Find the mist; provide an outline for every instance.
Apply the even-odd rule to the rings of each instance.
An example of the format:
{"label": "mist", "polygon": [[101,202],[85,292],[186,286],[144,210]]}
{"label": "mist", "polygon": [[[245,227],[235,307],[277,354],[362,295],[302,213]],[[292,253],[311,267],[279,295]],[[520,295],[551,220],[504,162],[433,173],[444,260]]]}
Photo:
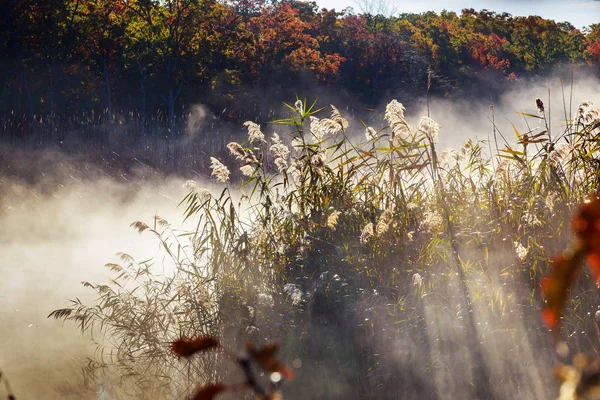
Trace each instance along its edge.
{"label": "mist", "polygon": [[[116,252],[123,251],[138,259],[154,258],[160,248],[152,237],[138,234],[129,224],[137,220],[148,222],[157,214],[176,226],[182,225],[183,211],[177,206],[186,193],[182,186],[187,179],[196,179],[216,193],[221,189],[207,174],[210,152],[189,149],[212,149],[244,135],[241,128],[222,131],[215,137],[207,120],[211,118],[203,105],[196,105],[190,114],[185,137],[181,139],[182,160],[196,167],[178,168],[176,159],[170,172],[130,159],[125,149],[120,155],[126,168],[99,163],[98,158],[51,149],[32,150],[4,144],[0,161],[0,298],[0,366],[18,398],[97,398],[96,388],[83,388],[80,370],[87,357],[93,357],[93,344],[88,334],[81,335],[75,326],[46,318],[52,310],[68,305],[68,299],[95,300],[92,293],[81,285],[81,281],[106,282],[112,275],[103,265],[114,260]],[[525,278],[512,280],[519,296],[506,305],[506,317],[500,320],[474,298],[474,308],[479,338],[465,337],[459,323],[466,313],[457,299],[457,278],[449,278],[432,267],[431,274],[422,276],[426,284],[408,286],[406,295],[423,313],[400,338],[390,339],[384,331],[375,333],[373,341],[357,347],[357,351],[385,350],[380,367],[389,371],[405,384],[405,392],[373,393],[384,398],[477,398],[466,383],[470,379],[456,379],[455,375],[479,368],[472,352],[474,341],[481,342],[489,374],[499,386],[505,377],[513,383],[499,389],[500,398],[546,399],[556,392],[548,362],[554,359],[546,331],[532,336],[530,327],[539,323],[539,309],[519,309],[519,301],[531,294]],[[600,104],[598,77],[575,75],[571,91],[569,76],[565,71],[562,85],[556,76],[537,82],[522,82],[494,99],[431,99],[429,110],[431,117],[440,124],[439,149],[458,148],[468,139],[492,140],[493,130],[489,105],[493,105],[497,130],[511,143],[516,141],[511,122],[522,132],[528,131],[527,121],[515,112],[536,113],[535,98],[542,98],[551,114],[551,127],[559,134],[566,118],[573,115],[581,101],[588,100]],[[327,347],[341,334],[334,323],[321,324],[331,316],[324,310],[323,315],[313,312],[306,328],[324,344],[306,356],[286,394],[289,399],[314,398],[359,399],[358,394],[350,392],[347,384],[352,375],[335,369],[331,355],[348,349]],[[506,289],[506,281],[490,278],[514,257],[514,250],[509,246],[490,256],[499,264],[490,271],[469,276],[471,293],[477,288],[501,294]],[[337,103],[334,92],[323,89],[322,99],[335,105],[351,120],[350,137],[365,137],[359,120],[378,123],[370,112],[356,111],[350,116],[344,104]],[[422,362],[431,355],[433,364],[453,366],[451,370],[438,370],[430,376],[406,374],[414,363]],[[414,103],[404,101],[408,119],[417,126],[419,117],[428,114],[424,99],[416,99]],[[378,326],[394,326],[385,313],[387,303],[374,295],[370,308],[380,310]],[[293,348],[298,338],[268,336]],[[367,317],[359,308],[353,322],[362,329]],[[444,283],[448,288],[432,294],[427,288],[433,282]],[[283,129],[270,125],[263,130],[269,136],[275,128],[283,138]],[[445,312],[435,306],[445,297],[447,302]],[[284,111],[284,107],[278,102],[268,109]],[[381,127],[385,125],[381,113],[376,113]],[[410,267],[398,264],[398,271]],[[279,311],[270,310],[276,320]],[[517,337],[519,345],[508,339]],[[391,99],[382,100],[382,107]]]}
{"label": "mist", "polygon": [[[68,305],[68,299],[78,298],[89,303],[94,300],[93,293],[81,286],[81,281],[106,282],[110,275],[104,264],[115,261],[117,252],[124,251],[139,259],[153,257],[157,251],[157,244],[149,237],[141,236],[128,225],[135,220],[151,221],[155,215],[181,222],[181,214],[176,207],[184,193],[181,178],[155,176],[148,170],[139,169],[126,176],[106,176],[97,166],[86,164],[80,159],[49,150],[20,152],[11,160],[3,159],[4,172],[0,178],[0,272],[3,278],[0,282],[2,308],[0,332],[0,366],[18,398],[81,398],[81,370],[87,358],[93,356],[93,346],[88,335],[83,336],[76,329],[46,318],[50,311]],[[27,171],[30,161],[35,159],[38,170]],[[28,182],[21,176],[24,170],[29,172]],[[89,395],[94,398],[94,390]]]}

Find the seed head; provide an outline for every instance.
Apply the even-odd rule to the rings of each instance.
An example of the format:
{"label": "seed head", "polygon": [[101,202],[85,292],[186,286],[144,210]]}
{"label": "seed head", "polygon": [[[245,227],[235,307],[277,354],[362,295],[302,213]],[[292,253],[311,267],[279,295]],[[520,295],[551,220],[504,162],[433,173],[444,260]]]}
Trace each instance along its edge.
{"label": "seed head", "polygon": [[382,235],[386,233],[388,231],[392,217],[392,211],[388,209],[383,212],[378,220],[377,224],[376,229],[378,235]]}
{"label": "seed head", "polygon": [[592,102],[586,101],[587,102],[582,102],[578,108],[575,118],[576,124],[585,125],[593,125],[600,126],[600,108],[595,108]]}
{"label": "seed head", "polygon": [[251,165],[248,164],[241,167],[240,166],[240,170],[244,176],[251,177],[254,175],[255,167]]}
{"label": "seed head", "polygon": [[370,127],[367,127],[365,132],[365,136],[368,141],[374,140],[376,138],[377,134],[377,133],[374,128]]}
{"label": "seed head", "polygon": [[247,155],[246,151],[239,143],[235,142],[232,142],[227,145],[227,147],[230,151],[231,154],[235,156],[237,160],[243,160],[246,156]]}
{"label": "seed head", "polygon": [[432,211],[426,211],[423,216],[423,219],[421,223],[422,228],[427,232],[434,233],[438,231],[443,224],[443,219],[437,210]]}
{"label": "seed head", "polygon": [[545,110],[543,101],[539,98],[536,98],[536,105],[539,114],[544,114]]}
{"label": "seed head", "polygon": [[197,185],[195,181],[193,180],[188,180],[184,183],[183,188],[188,191],[193,191],[196,189]]}
{"label": "seed head", "polygon": [[435,121],[430,118],[426,117],[422,117],[419,126],[418,131],[424,134],[432,143],[436,141],[437,137],[437,132],[439,131],[440,127]]}
{"label": "seed head", "polygon": [[274,306],[274,301],[273,297],[269,294],[265,293],[259,293],[257,297],[257,302],[259,306],[266,308],[273,308]]}
{"label": "seed head", "polygon": [[368,223],[363,229],[361,233],[360,242],[362,244],[366,244],[371,237],[374,236],[374,228],[373,223]]}
{"label": "seed head", "polygon": [[405,107],[400,103],[394,99],[387,105],[384,117],[389,123],[391,128],[394,135],[406,135],[410,133],[411,129],[404,117]]}
{"label": "seed head", "polygon": [[277,133],[274,133],[272,137],[272,141],[273,143],[270,148],[270,150],[274,155],[276,157],[280,157],[286,159],[287,159],[288,155],[289,155],[290,151],[287,145],[284,144]]}
{"label": "seed head", "polygon": [[313,116],[311,116],[310,119],[310,130],[313,135],[317,141],[321,141],[325,134],[326,134],[326,130],[325,126],[321,124],[321,120],[320,119]]}
{"label": "seed head", "polygon": [[224,165],[217,159],[213,157],[211,157],[211,162],[212,176],[214,176],[219,182],[226,183],[229,179],[230,172],[229,172],[228,168]]}
{"label": "seed head", "polygon": [[338,124],[340,127],[341,131],[345,131],[348,127],[349,125],[347,120],[342,117],[340,112],[339,111],[335,106],[331,105],[332,110],[331,115],[331,120]]}
{"label": "seed head", "polygon": [[207,189],[203,188],[197,188],[196,191],[197,196],[201,203],[204,203],[208,201],[212,198],[211,192]]}
{"label": "seed head", "polygon": [[303,149],[304,145],[303,141],[301,138],[297,137],[293,139],[291,144],[294,149],[298,152],[299,152]]}
{"label": "seed head", "polygon": [[418,273],[415,273],[412,278],[413,285],[418,288],[420,288],[423,284],[423,280],[422,276]]}
{"label": "seed head", "polygon": [[333,211],[329,216],[327,220],[327,226],[329,229],[336,230],[337,222],[338,224],[338,219],[341,214],[341,212],[336,210],[337,211]]}
{"label": "seed head", "polygon": [[325,166],[326,156],[326,155],[325,151],[319,151],[311,157],[311,161],[314,166],[318,168],[321,168]]}
{"label": "seed head", "polygon": [[526,248],[519,242],[514,242],[515,250],[516,255],[520,262],[524,262],[528,254],[528,248]]}
{"label": "seed head", "polygon": [[279,157],[275,159],[274,162],[278,169],[280,173],[282,173],[287,170],[288,166],[287,162],[284,158],[280,157]]}
{"label": "seed head", "polygon": [[261,131],[260,129],[260,125],[257,124],[251,121],[246,121],[243,125],[247,127],[248,131],[248,136],[250,143],[253,143],[259,141],[264,141],[264,135]]}

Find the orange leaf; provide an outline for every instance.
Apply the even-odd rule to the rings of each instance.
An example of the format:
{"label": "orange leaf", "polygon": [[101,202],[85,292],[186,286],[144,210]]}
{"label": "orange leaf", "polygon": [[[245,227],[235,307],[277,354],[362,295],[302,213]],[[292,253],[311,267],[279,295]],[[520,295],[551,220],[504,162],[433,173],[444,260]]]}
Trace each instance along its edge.
{"label": "orange leaf", "polygon": [[600,199],[594,199],[582,205],[582,206],[573,220],[572,226],[579,239],[593,247],[598,247],[600,244]]}
{"label": "orange leaf", "polygon": [[248,352],[253,359],[260,363],[271,358],[273,358],[279,347],[277,343],[273,343],[267,344],[260,348],[255,348],[252,344],[248,342],[246,347]]}
{"label": "orange leaf", "polygon": [[547,304],[546,308],[542,311],[542,317],[546,325],[553,330],[554,336],[558,335],[559,329],[559,321],[562,310],[568,298],[568,294],[569,290],[576,278],[585,254],[581,248],[576,249],[573,253],[567,252],[555,257],[550,276],[543,278],[541,285],[543,294],[546,298]]}
{"label": "orange leaf", "polygon": [[573,229],[587,253],[587,263],[597,283],[600,283],[600,199],[596,199],[584,204],[574,218],[572,223]]}
{"label": "orange leaf", "polygon": [[218,394],[226,389],[224,385],[220,384],[213,384],[200,388],[191,398],[191,400],[212,400]]}
{"label": "orange leaf", "polygon": [[594,251],[589,251],[587,255],[586,260],[588,266],[592,272],[598,286],[600,283],[600,252]]}
{"label": "orange leaf", "polygon": [[289,380],[293,380],[293,374],[292,370],[283,363],[275,359],[271,359],[262,365],[264,369],[272,373],[276,372],[280,374],[284,379]]}
{"label": "orange leaf", "polygon": [[209,336],[205,336],[192,339],[187,339],[183,338],[176,341],[172,344],[172,351],[177,355],[181,357],[189,357],[198,352],[210,349],[219,346],[218,340]]}
{"label": "orange leaf", "polygon": [[289,380],[293,380],[293,371],[285,365],[285,364],[274,358],[274,356],[278,349],[278,345],[274,343],[266,345],[258,349],[254,348],[252,344],[247,343],[247,350],[253,360],[262,368],[267,371],[272,373],[276,372],[281,374],[284,379]]}

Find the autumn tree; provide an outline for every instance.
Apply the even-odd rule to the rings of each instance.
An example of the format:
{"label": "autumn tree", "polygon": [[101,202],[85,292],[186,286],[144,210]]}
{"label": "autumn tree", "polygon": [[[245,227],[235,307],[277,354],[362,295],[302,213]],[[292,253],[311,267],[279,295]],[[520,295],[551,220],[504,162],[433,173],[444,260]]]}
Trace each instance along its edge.
{"label": "autumn tree", "polygon": [[[105,110],[112,116],[117,108],[138,117],[139,133],[146,134],[150,118],[163,122],[171,138],[176,138],[179,119],[188,105],[201,102],[216,110],[230,109],[232,105],[256,103],[257,92],[269,93],[274,98],[284,98],[315,84],[335,87],[371,105],[390,92],[421,96],[426,89],[428,70],[435,74],[433,91],[441,95],[452,94],[464,88],[473,87],[477,74],[483,73],[503,84],[513,78],[535,75],[561,64],[583,67],[600,64],[600,36],[597,24],[581,31],[569,23],[558,23],[535,16],[521,17],[485,10],[464,9],[460,15],[451,11],[393,14],[385,2],[364,1],[362,13],[322,9],[314,2],[262,0],[7,0],[0,5],[4,17],[0,22],[0,71],[3,79],[0,106],[3,115],[50,115],[49,120]],[[246,118],[256,110],[247,106],[238,117]]]}
{"label": "autumn tree", "polygon": [[124,36],[126,22],[124,18],[126,7],[120,0],[80,0],[80,11],[75,15],[75,20],[79,27],[81,38],[76,44],[77,49],[84,57],[87,63],[98,75],[103,82],[105,93],[106,108],[110,119],[113,114],[113,97],[112,93],[113,75],[118,69],[120,58],[123,52],[125,35]]}
{"label": "autumn tree", "polygon": [[587,47],[585,51],[585,55],[588,61],[593,64],[600,67],[600,24],[592,24],[586,37],[587,41]]}
{"label": "autumn tree", "polygon": [[193,63],[192,54],[200,54],[205,33],[210,21],[206,19],[215,3],[213,0],[172,0],[166,1],[130,0],[121,0],[125,5],[138,19],[138,28],[142,31],[139,41],[148,41],[153,44],[155,69],[162,74],[163,78],[160,85],[163,92],[160,96],[166,105],[168,126],[171,137],[175,137],[177,132],[176,107],[185,82],[190,77],[191,71],[183,67],[187,63]]}
{"label": "autumn tree", "polygon": [[282,3],[278,5],[265,8],[261,14],[251,20],[251,29],[253,33],[255,52],[254,56],[255,70],[258,76],[264,79],[275,70],[286,69],[290,71],[298,71],[307,70],[313,72],[318,79],[323,80],[330,76],[335,75],[345,58],[336,53],[330,54],[323,53],[320,49],[321,44],[318,38],[311,36],[308,32],[310,25],[300,19],[298,9],[293,8],[290,3]]}

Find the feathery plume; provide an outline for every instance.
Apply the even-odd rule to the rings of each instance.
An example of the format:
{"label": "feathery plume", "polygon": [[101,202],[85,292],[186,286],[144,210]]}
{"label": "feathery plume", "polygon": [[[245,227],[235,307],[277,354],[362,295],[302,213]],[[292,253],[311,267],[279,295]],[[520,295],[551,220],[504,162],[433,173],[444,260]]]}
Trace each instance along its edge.
{"label": "feathery plume", "polygon": [[385,113],[384,117],[389,123],[391,128],[394,135],[405,135],[410,133],[411,129],[404,117],[405,107],[401,103],[394,99],[394,100],[387,104]]}
{"label": "feathery plume", "polygon": [[422,276],[418,273],[415,273],[412,277],[412,281],[414,286],[418,288],[420,288],[423,284],[423,280]]}
{"label": "feathery plume", "polygon": [[197,185],[195,181],[193,180],[188,180],[183,184],[183,188],[189,192],[193,191],[196,189]]}
{"label": "feathery plume", "polygon": [[277,133],[273,133],[272,140],[273,144],[271,145],[270,150],[276,158],[277,157],[287,159],[290,153],[288,146],[283,143],[282,142]]}
{"label": "feathery plume", "polygon": [[528,254],[528,248],[526,248],[519,242],[514,242],[515,252],[517,257],[521,263],[524,262]]}
{"label": "feathery plume", "polygon": [[545,197],[544,202],[544,203],[546,207],[551,213],[554,209],[556,199],[557,201],[557,196],[555,193],[551,193]]}
{"label": "feathery plume", "polygon": [[304,145],[304,144],[301,138],[297,137],[293,139],[291,144],[294,149],[299,152],[303,149]]}
{"label": "feathery plume", "polygon": [[377,222],[376,231],[378,235],[382,235],[386,233],[388,231],[392,217],[392,213],[390,209],[386,209],[381,215]]}
{"label": "feathery plume", "polygon": [[585,125],[600,125],[600,108],[595,108],[592,102],[586,101],[580,104],[576,113],[575,120],[576,124]]}
{"label": "feathery plume", "polygon": [[427,232],[431,233],[435,233],[443,224],[443,219],[437,210],[432,211],[426,211],[424,214],[423,219],[421,223],[422,228]]}
{"label": "feathery plume", "polygon": [[369,141],[376,139],[377,133],[374,128],[370,127],[366,127],[365,136],[368,142]]}
{"label": "feathery plume", "polygon": [[302,174],[301,173],[302,166],[299,160],[297,159],[293,159],[292,163],[289,167],[287,171],[287,174],[292,176],[294,180],[298,180],[300,179]]}
{"label": "feathery plume", "polygon": [[227,148],[231,151],[229,152],[237,158],[235,159],[241,160],[245,159],[246,155],[247,155],[246,151],[239,143],[235,142],[230,142],[227,146]]}
{"label": "feathery plume", "polygon": [[210,157],[211,161],[212,176],[214,176],[219,182],[226,183],[229,179],[230,172],[227,167],[214,157]]}
{"label": "feathery plume", "polygon": [[510,162],[506,159],[502,159],[496,168],[495,175],[502,175],[506,173],[509,170],[510,166]]}
{"label": "feathery plume", "polygon": [[447,149],[443,151],[442,151],[438,159],[441,164],[445,164],[448,163],[453,156],[455,156],[456,151],[453,149]]}
{"label": "feathery plume", "polygon": [[337,211],[333,211],[329,216],[327,220],[327,226],[329,229],[336,230],[337,222],[338,224],[338,219],[341,214],[341,212],[336,210]]}
{"label": "feathery plume", "polygon": [[322,168],[325,164],[326,160],[326,153],[323,149],[312,156],[311,159],[312,164],[318,168]]}
{"label": "feathery plume", "polygon": [[287,170],[288,166],[287,162],[284,158],[280,157],[277,157],[274,161],[274,162],[278,169],[280,173],[282,173]]}
{"label": "feathery plume", "polygon": [[[207,189],[203,188],[199,188],[194,180],[188,180],[183,185],[184,189],[189,191],[195,193],[199,200],[203,203],[207,201],[212,197],[211,192]],[[155,215],[155,219],[158,223],[159,219],[166,222],[166,221],[160,217],[156,216]]]}
{"label": "feathery plume", "polygon": [[317,141],[321,141],[327,132],[324,126],[322,126],[321,121],[320,119],[313,116],[311,116],[310,119],[310,131],[316,139]]}
{"label": "feathery plume", "polygon": [[550,154],[548,159],[552,166],[557,166],[559,165],[570,158],[574,150],[573,146],[567,143],[565,143],[556,147]]}
{"label": "feathery plume", "polygon": [[527,212],[522,218],[522,222],[530,226],[538,227],[536,226],[542,226],[542,223],[537,216],[532,212]]}
{"label": "feathery plume", "polygon": [[204,188],[197,188],[196,191],[195,190],[197,196],[201,203],[204,203],[208,201],[212,198],[212,194],[211,193],[208,189]]}
{"label": "feathery plume", "polygon": [[251,121],[246,121],[243,125],[247,127],[248,131],[248,136],[250,143],[253,143],[259,141],[264,141],[264,139],[265,135],[261,132],[260,127],[261,126]]}
{"label": "feathery plume", "polygon": [[362,244],[366,244],[370,238],[374,235],[374,228],[373,223],[368,223],[363,229],[361,233],[360,239],[360,243]]}
{"label": "feathery plume", "polygon": [[251,165],[248,164],[241,167],[240,166],[240,170],[244,176],[251,177],[254,175],[255,167]]}
{"label": "feathery plume", "polygon": [[428,117],[422,117],[420,121],[418,131],[424,134],[431,142],[435,142],[437,138],[437,132],[439,131],[440,127],[435,121]]}
{"label": "feathery plume", "polygon": [[347,120],[341,116],[341,114],[337,108],[333,105],[330,105],[332,109],[331,116],[331,120],[338,124],[340,126],[341,130],[341,131],[345,131],[348,127],[349,125]]}

